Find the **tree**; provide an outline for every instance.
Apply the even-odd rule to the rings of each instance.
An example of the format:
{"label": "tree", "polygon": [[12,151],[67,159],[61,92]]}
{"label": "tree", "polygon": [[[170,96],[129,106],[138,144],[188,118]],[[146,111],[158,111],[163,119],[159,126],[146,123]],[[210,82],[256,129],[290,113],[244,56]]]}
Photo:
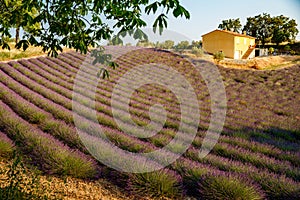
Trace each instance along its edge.
{"label": "tree", "polygon": [[189,47],[189,42],[187,41],[182,41],[180,42],[174,47],[176,51],[178,51],[182,53],[183,51]]}
{"label": "tree", "polygon": [[[161,7],[164,12],[160,12],[153,24],[154,32],[158,29],[160,33],[167,27],[167,16],[170,12],[176,17],[183,16],[188,19],[190,18],[189,12],[180,4],[179,0],[162,0],[151,2],[148,0],[112,0],[108,1],[102,0],[91,0],[87,1],[75,0],[22,0],[22,3],[18,9],[27,12],[12,12],[10,17],[5,16],[0,22],[0,45],[4,48],[10,48],[2,38],[7,36],[11,39],[10,29],[14,27],[17,19],[23,18],[19,28],[23,28],[25,32],[24,39],[20,40],[16,45],[17,49],[22,47],[25,50],[30,45],[40,46],[52,56],[57,56],[58,51],[62,51],[62,46],[74,48],[82,53],[87,53],[89,47],[93,47],[97,46],[99,41],[104,40],[109,40],[117,28],[119,34],[124,37],[127,33],[137,39],[146,39],[146,35],[141,33],[141,27],[146,26],[146,22],[141,17],[143,12],[147,14],[157,14]],[[9,2],[16,2],[13,0],[0,0],[0,8],[5,10],[6,12],[10,11]],[[32,30],[25,30],[24,28],[26,25],[33,25],[37,23],[41,26]],[[37,14],[33,16],[27,13],[34,9],[36,8]]]}
{"label": "tree", "polygon": [[175,42],[171,40],[168,40],[164,41],[164,42],[160,44],[160,47],[164,49],[172,49],[173,48],[175,43],[173,43]]}
{"label": "tree", "polygon": [[151,47],[149,48],[155,47],[155,44],[147,40],[139,40],[136,45],[136,46],[143,47]]}
{"label": "tree", "polygon": [[0,6],[0,24],[8,26],[11,26],[16,29],[15,36],[15,43],[17,44],[19,41],[19,37],[21,26],[26,31],[28,31],[34,33],[36,29],[40,28],[39,27],[39,23],[28,24],[26,18],[27,20],[27,15],[28,16],[32,17],[37,16],[37,12],[36,8],[32,7],[31,10],[26,9],[23,5],[25,3],[21,0],[6,0],[4,5],[1,1]]}
{"label": "tree", "polygon": [[262,15],[258,15],[254,17],[251,17],[247,18],[247,20],[246,24],[243,29],[243,31],[246,31],[246,34],[257,38],[257,42],[260,42],[264,48],[265,44],[265,43],[270,42],[272,37],[272,19],[270,15],[271,14],[263,13]]}
{"label": "tree", "polygon": [[289,17],[286,17],[282,15],[278,16],[277,16],[272,19],[272,23],[273,35],[271,41],[275,43],[278,47],[280,43],[285,42],[289,42],[295,39],[295,38],[298,33],[297,24],[295,20],[293,19],[290,20]]}
{"label": "tree", "polygon": [[221,24],[219,24],[218,28],[222,30],[227,30],[239,33],[241,28],[242,28],[242,26],[239,18],[235,19],[223,20]]}
{"label": "tree", "polygon": [[272,42],[276,43],[278,47],[280,43],[294,40],[298,32],[296,20],[292,19],[290,21],[289,17],[283,16],[283,15],[272,17],[271,18],[270,14],[263,13],[262,15],[258,15],[254,17],[251,17],[247,18],[247,22],[243,29],[248,35],[252,36],[257,38],[257,42],[262,44],[263,48],[265,45],[265,43]]}
{"label": "tree", "polygon": [[202,48],[202,41],[201,40],[197,41],[195,41],[193,40],[191,45],[192,49],[194,47],[198,48]]}

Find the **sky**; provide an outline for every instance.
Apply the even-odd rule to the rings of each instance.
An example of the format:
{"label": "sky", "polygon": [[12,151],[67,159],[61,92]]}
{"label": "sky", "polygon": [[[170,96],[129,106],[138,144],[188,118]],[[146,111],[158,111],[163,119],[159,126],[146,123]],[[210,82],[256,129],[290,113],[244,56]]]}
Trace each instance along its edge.
{"label": "sky", "polygon": [[[283,15],[291,18],[296,20],[298,27],[297,27],[300,33],[300,0],[250,0],[246,1],[236,0],[210,0],[206,1],[200,0],[180,0],[181,4],[190,12],[191,16],[190,20],[186,20],[185,18],[174,18],[170,14],[168,24],[168,30],[170,30],[183,35],[192,40],[201,40],[201,35],[202,35],[216,29],[222,20],[233,18],[239,18],[243,26],[246,24],[247,17],[252,17],[263,13],[267,13],[273,16]],[[145,16],[144,18],[150,28],[155,18],[152,14],[152,16]],[[298,34],[295,40],[300,40],[300,34]]]}
{"label": "sky", "polygon": [[[211,31],[215,30],[222,21],[223,20],[240,18],[243,27],[246,23],[247,17],[253,17],[260,14],[267,13],[273,16],[283,15],[296,20],[299,32],[300,32],[300,0],[250,0],[246,1],[238,0],[210,0],[206,1],[202,0],[180,0],[180,2],[190,13],[192,17],[188,20],[183,17],[176,18],[169,14],[168,25],[168,29],[164,31],[164,35],[153,34],[151,26],[159,13],[155,15],[143,15],[142,18],[147,22],[148,28],[145,32],[149,36],[149,40],[153,42],[159,41],[172,40],[176,42],[187,40],[190,42],[193,40],[201,40],[202,35]],[[133,44],[137,42],[129,38],[123,40],[125,44],[129,42]],[[296,40],[300,41],[300,33],[296,36]],[[106,44],[107,40],[100,43]],[[12,34],[14,37],[14,30]]]}

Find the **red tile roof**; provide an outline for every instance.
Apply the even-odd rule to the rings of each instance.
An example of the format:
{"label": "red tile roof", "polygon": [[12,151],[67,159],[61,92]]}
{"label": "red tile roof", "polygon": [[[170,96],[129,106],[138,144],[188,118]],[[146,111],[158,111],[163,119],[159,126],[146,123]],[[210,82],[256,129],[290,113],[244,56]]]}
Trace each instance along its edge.
{"label": "red tile roof", "polygon": [[210,32],[203,35],[202,36],[202,37],[209,34],[213,32],[217,32],[215,31],[220,32],[222,32],[230,34],[236,36],[242,37],[246,37],[252,39],[257,39],[254,37],[243,34],[241,34],[239,33],[226,30],[221,30],[217,29],[215,30]]}

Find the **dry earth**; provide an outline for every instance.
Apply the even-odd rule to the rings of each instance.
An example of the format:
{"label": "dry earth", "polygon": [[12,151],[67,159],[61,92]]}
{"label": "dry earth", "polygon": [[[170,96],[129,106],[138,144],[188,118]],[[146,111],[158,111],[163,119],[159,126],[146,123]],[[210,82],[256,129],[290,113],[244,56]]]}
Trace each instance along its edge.
{"label": "dry earth", "polygon": [[266,70],[278,69],[280,68],[289,67],[293,65],[298,64],[300,63],[300,57],[299,55],[295,56],[284,55],[272,56],[260,57],[256,57],[252,59],[246,60],[238,60],[230,59],[226,58],[218,63],[214,60],[212,55],[205,54],[199,57],[196,56],[190,53],[184,53],[184,55],[190,58],[194,59],[198,59],[210,61],[220,65],[227,68],[247,69]]}

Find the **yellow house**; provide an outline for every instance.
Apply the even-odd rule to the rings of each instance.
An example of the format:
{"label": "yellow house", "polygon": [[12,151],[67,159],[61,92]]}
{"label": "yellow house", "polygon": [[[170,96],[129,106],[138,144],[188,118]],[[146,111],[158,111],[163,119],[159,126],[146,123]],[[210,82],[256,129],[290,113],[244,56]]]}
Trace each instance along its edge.
{"label": "yellow house", "polygon": [[225,30],[215,30],[206,34],[202,35],[202,46],[205,51],[212,54],[221,51],[225,54],[226,57],[236,59],[247,59],[255,57],[255,38],[247,35]]}

